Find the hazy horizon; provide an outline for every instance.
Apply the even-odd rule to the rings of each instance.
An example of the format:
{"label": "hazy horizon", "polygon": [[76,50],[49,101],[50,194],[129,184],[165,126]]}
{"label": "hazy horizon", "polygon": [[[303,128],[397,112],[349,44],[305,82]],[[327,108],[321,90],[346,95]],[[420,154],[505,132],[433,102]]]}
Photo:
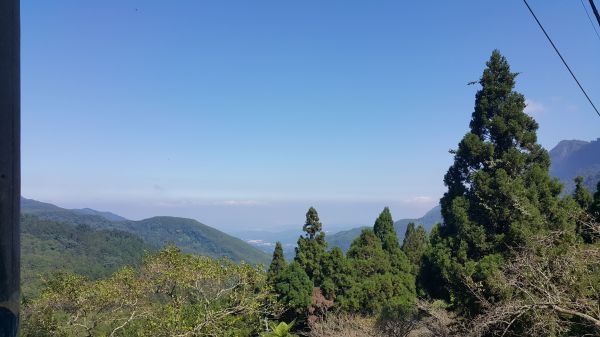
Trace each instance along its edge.
{"label": "hazy horizon", "polygon": [[[599,137],[596,116],[522,3],[468,1],[435,5],[387,1],[357,4],[339,1],[290,3],[230,1],[226,3],[107,1],[100,3],[64,2],[22,3],[22,196],[70,208],[92,208],[136,219],[159,215],[186,216],[225,231],[288,228],[302,224],[307,207],[316,207],[325,226],[371,225],[384,206],[389,206],[395,219],[419,217],[436,205],[444,192],[443,177],[453,158],[449,152],[467,132],[477,87],[466,84],[478,79],[493,49],[499,49],[518,73],[516,89],[527,97],[527,112],[539,122],[539,142],[548,150],[564,139],[594,140]],[[600,45],[580,5],[531,1],[532,6],[596,104],[600,101],[600,66],[596,58]]]}

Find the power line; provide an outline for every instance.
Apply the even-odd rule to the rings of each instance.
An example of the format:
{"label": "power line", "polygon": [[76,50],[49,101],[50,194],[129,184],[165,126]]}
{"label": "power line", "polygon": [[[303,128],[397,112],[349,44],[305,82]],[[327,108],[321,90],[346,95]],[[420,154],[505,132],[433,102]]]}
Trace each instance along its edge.
{"label": "power line", "polygon": [[587,93],[584,89],[567,63],[548,34],[537,17],[528,3],[527,0],[523,0],[533,17],[543,32],[562,61],[565,66],[568,70],[573,78],[576,82],[583,93],[599,117],[600,113],[592,101]]}
{"label": "power line", "polygon": [[600,40],[600,35],[597,30],[594,23],[591,18],[587,9],[587,8],[584,3],[583,0],[580,0],[583,7],[590,22],[599,40]]}
{"label": "power line", "polygon": [[599,14],[597,9],[593,1],[594,0],[589,0],[590,6],[591,6],[593,11],[595,15],[599,25],[600,25],[600,14]]}

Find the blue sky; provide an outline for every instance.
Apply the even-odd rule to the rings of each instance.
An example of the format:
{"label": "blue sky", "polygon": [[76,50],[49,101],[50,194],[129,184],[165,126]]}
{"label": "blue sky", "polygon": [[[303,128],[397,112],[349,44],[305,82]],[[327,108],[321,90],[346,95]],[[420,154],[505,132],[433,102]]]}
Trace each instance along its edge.
{"label": "blue sky", "polygon": [[[499,49],[508,59],[514,71],[521,72],[516,89],[528,97],[529,111],[540,124],[539,140],[548,150],[562,139],[592,140],[600,136],[600,121],[520,1],[454,1],[450,2],[342,1],[73,1],[22,1],[22,195],[72,208],[87,207],[111,211],[135,219],[158,215],[187,216],[228,231],[252,228],[272,229],[300,224],[309,205],[316,206],[325,225],[348,226],[371,224],[382,208],[388,204],[396,218],[419,216],[436,204],[445,189],[441,180],[452,159],[450,153],[467,130],[477,88],[466,83],[478,79],[493,48]],[[596,104],[600,106],[600,43],[579,1],[534,1],[530,3]]]}

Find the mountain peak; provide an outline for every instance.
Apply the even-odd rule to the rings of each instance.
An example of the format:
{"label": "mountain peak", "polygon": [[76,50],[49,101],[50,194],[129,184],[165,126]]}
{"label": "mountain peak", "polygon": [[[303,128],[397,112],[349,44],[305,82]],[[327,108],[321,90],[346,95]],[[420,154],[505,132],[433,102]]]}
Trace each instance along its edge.
{"label": "mountain peak", "polygon": [[592,141],[572,140],[564,140],[558,143],[549,153],[551,160],[550,174],[560,179],[565,186],[565,193],[570,193],[574,190],[574,185],[573,181],[576,176],[582,176],[584,179],[584,183],[590,190],[595,191],[597,182],[600,180],[600,138]]}

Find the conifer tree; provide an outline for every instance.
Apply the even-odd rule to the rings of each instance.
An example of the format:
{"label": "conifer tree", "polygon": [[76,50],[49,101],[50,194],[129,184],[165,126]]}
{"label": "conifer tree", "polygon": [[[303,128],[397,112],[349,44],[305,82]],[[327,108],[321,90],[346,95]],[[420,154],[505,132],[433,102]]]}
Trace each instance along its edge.
{"label": "conifer tree", "polygon": [[577,176],[574,180],[576,185],[575,189],[573,193],[573,197],[578,204],[579,204],[582,209],[587,211],[593,203],[593,196],[585,186],[583,183],[583,177]]}
{"label": "conifer tree", "polygon": [[322,225],[319,219],[318,213],[314,207],[310,207],[306,214],[306,221],[303,227],[303,231],[307,233],[307,239],[313,239],[322,233]]}
{"label": "conifer tree", "polygon": [[[347,310],[368,314],[378,314],[398,318],[406,315],[412,310],[416,296],[414,275],[410,274],[410,266],[406,257],[400,249],[389,210],[385,209],[376,222],[377,232],[370,229],[363,230],[360,236],[353,241],[347,255],[351,266],[353,279],[352,286],[345,295],[342,307]],[[381,238],[386,241],[389,251],[385,249]],[[395,245],[391,238],[395,239]]]}
{"label": "conifer tree", "polygon": [[313,288],[313,284],[304,270],[298,263],[292,262],[280,273],[275,278],[275,290],[281,302],[292,311],[292,316],[306,314],[307,310],[310,305]]}
{"label": "conifer tree", "polygon": [[277,242],[273,254],[272,261],[269,268],[268,272],[268,276],[270,280],[271,280],[283,270],[288,265],[284,257],[283,250],[281,242]]}
{"label": "conifer tree", "polygon": [[563,200],[559,196],[562,186],[557,179],[550,178],[548,171],[550,163],[549,155],[537,142],[536,132],[538,125],[525,111],[525,97],[513,90],[517,73],[511,72],[508,62],[498,51],[493,51],[479,82],[481,88],[477,93],[469,131],[459,143],[458,149],[454,151],[454,163],[443,178],[448,190],[440,200],[444,222],[440,230],[440,240],[432,252],[432,257],[436,260],[448,293],[457,306],[472,314],[479,311],[479,302],[465,285],[464,278],[469,277],[483,286],[490,298],[498,299],[503,295],[494,293],[498,268],[509,248],[527,245],[530,238],[541,231],[560,230],[575,234],[574,225],[569,221]]}
{"label": "conifer tree", "polygon": [[324,296],[329,299],[334,299],[337,303],[344,302],[345,298],[344,297],[346,292],[351,286],[352,282],[351,275],[352,269],[348,261],[339,247],[335,247],[328,252],[327,252],[322,261],[322,271],[324,280],[321,286],[321,289]]}
{"label": "conifer tree", "polygon": [[415,275],[418,273],[422,258],[428,248],[429,244],[429,240],[427,232],[423,226],[421,225],[415,228],[415,224],[411,222],[407,226],[402,246],[401,248],[407,257],[412,266],[412,270]]}
{"label": "conifer tree", "polygon": [[392,269],[389,257],[387,253],[383,248],[381,241],[372,229],[365,229],[361,232],[360,236],[353,241],[347,253],[348,258],[351,259],[353,272],[359,278],[365,278],[375,274],[384,274]]}
{"label": "conifer tree", "polygon": [[303,268],[310,279],[314,282],[315,286],[320,286],[324,280],[321,268],[323,258],[325,254],[327,246],[327,242],[325,240],[325,234],[322,230],[322,226],[317,211],[312,207],[310,207],[306,214],[306,221],[303,227],[303,229],[306,234],[298,239],[296,250],[295,261]]}
{"label": "conifer tree", "polygon": [[383,249],[387,251],[390,254],[395,254],[400,248],[398,240],[394,226],[394,222],[392,216],[388,207],[385,207],[376,220],[373,229],[375,234],[380,240],[382,244]]}

